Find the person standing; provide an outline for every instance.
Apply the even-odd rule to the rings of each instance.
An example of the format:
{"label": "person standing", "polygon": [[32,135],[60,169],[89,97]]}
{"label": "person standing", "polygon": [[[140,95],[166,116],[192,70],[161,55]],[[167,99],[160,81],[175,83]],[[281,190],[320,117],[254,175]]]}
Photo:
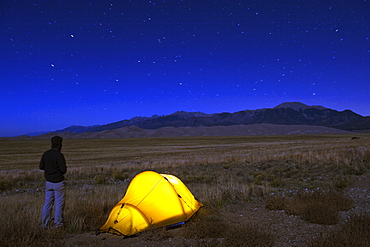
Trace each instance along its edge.
{"label": "person standing", "polygon": [[65,203],[65,179],[64,175],[67,171],[66,161],[64,156],[61,152],[63,138],[59,136],[55,136],[51,138],[51,149],[45,152],[42,156],[39,166],[40,170],[44,170],[44,176],[46,180],[45,197],[44,204],[42,210],[42,225],[45,230],[49,226],[51,219],[52,214],[53,206],[55,206],[54,217],[54,227],[62,227],[64,222],[63,221],[63,215]]}

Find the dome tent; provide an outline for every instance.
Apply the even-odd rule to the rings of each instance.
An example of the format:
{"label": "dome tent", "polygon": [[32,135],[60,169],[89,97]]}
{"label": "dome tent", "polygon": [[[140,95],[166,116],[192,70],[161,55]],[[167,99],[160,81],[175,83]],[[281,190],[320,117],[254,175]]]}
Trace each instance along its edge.
{"label": "dome tent", "polygon": [[128,236],[141,232],[151,227],[160,227],[172,225],[186,221],[203,205],[197,201],[190,191],[180,179],[172,175],[165,174],[161,174],[151,171],[145,171],[135,176],[130,183],[124,196],[113,208],[105,224],[99,229],[99,233],[105,232],[119,235]]}

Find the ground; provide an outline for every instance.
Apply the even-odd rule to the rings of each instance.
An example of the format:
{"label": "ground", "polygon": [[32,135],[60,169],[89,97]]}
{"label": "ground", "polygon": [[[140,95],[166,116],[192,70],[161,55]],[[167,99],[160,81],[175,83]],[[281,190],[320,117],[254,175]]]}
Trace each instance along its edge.
{"label": "ground", "polygon": [[[250,203],[244,203],[232,204],[226,207],[222,211],[222,216],[233,222],[248,222],[265,230],[272,234],[275,240],[273,246],[279,247],[292,246],[306,246],[309,241],[313,240],[329,230],[339,229],[351,215],[366,213],[370,213],[370,173],[366,173],[360,176],[356,176],[354,182],[344,190],[344,194],[354,201],[354,206],[351,210],[340,213],[340,220],[338,224],[334,225],[321,225],[308,223],[298,216],[289,215],[283,211],[273,211],[265,208],[265,203],[261,201]],[[199,246],[199,240],[185,239],[180,236],[181,227],[178,229],[168,230],[168,238],[162,240],[150,241],[140,236],[129,238],[125,238],[110,234],[101,234],[96,236],[94,232],[68,236],[65,240],[64,246],[160,246]],[[201,246],[213,246],[210,244],[205,244]]]}

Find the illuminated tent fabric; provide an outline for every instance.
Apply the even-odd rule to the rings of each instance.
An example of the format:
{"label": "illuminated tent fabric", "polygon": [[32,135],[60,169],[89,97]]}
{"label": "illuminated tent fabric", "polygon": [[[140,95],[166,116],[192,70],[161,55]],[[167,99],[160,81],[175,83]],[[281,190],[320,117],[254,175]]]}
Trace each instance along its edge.
{"label": "illuminated tent fabric", "polygon": [[100,228],[99,232],[108,232],[120,235],[129,236],[145,230],[153,226],[158,227],[167,226],[187,221],[202,205],[197,201],[189,190],[180,179],[172,175],[165,174],[161,174],[151,171],[145,171],[135,176],[130,183],[128,187],[125,195],[113,208],[105,224]]}

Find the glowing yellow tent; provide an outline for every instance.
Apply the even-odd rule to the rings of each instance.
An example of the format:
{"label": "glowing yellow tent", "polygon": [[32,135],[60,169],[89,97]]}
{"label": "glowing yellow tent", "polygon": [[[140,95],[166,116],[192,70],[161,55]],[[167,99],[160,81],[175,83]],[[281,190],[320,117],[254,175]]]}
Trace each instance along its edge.
{"label": "glowing yellow tent", "polygon": [[151,171],[145,171],[135,176],[130,183],[127,189],[125,196],[113,208],[105,224],[100,228],[99,232],[108,232],[120,235],[129,236],[145,230],[152,226],[158,227],[167,226],[187,221],[202,205],[197,201],[189,190],[180,179],[172,175],[165,174],[161,174]]}

